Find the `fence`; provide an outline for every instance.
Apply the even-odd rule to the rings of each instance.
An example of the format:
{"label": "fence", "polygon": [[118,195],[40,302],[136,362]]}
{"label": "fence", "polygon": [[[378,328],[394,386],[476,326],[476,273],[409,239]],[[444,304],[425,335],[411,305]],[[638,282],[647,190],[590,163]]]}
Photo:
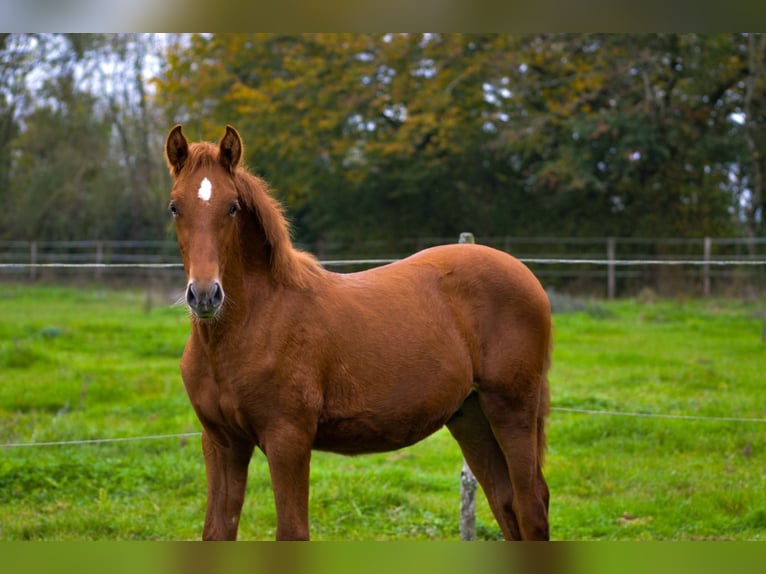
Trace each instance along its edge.
{"label": "fence", "polygon": [[[692,239],[599,237],[583,238],[479,237],[478,242],[509,252],[526,263],[546,286],[566,292],[611,297],[633,295],[648,287],[662,295],[674,296],[680,294],[696,296],[724,295],[738,297],[756,295],[766,290],[766,238],[698,238]],[[149,274],[153,277],[177,278],[181,276],[178,249],[174,240],[160,241],[0,241],[0,277],[26,278],[30,280],[80,278],[86,273],[94,280],[124,279]],[[298,246],[318,255],[324,264],[340,270],[358,269],[396,260],[422,248],[455,241],[442,238],[407,238],[389,241],[337,242],[324,241]]]}
{"label": "fence", "polygon": [[67,277],[65,270],[74,268],[79,274],[84,269],[91,269],[94,279],[103,279],[106,272],[112,272],[116,269],[145,267],[176,266],[179,262],[179,255],[176,241],[0,241],[0,269],[6,274],[25,275],[33,281],[50,270],[55,270],[56,277]]}

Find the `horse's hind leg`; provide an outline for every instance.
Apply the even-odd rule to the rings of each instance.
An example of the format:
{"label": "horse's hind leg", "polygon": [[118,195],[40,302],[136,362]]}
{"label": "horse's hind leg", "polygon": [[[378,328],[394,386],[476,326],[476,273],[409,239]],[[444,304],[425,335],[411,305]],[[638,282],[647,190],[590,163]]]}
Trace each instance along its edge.
{"label": "horse's hind leg", "polygon": [[521,536],[513,506],[513,489],[505,457],[496,440],[491,427],[479,404],[478,398],[475,393],[467,398],[460,411],[446,425],[459,444],[465,459],[485,493],[491,509],[504,535],[507,540],[520,540]]}
{"label": "horse's hind leg", "polygon": [[513,508],[516,514],[522,540],[549,540],[548,506],[549,491],[541,470],[543,439],[543,400],[540,383],[544,384],[544,377],[517,373],[511,386],[484,382],[479,384],[479,403],[504,454],[514,491]]}

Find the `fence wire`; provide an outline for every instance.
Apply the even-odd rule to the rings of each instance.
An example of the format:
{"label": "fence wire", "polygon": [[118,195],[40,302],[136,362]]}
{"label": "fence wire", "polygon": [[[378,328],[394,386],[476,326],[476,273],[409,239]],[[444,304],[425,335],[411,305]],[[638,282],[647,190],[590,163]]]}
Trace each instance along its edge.
{"label": "fence wire", "polygon": [[[712,422],[728,422],[766,424],[766,418],[717,417],[696,415],[679,415],[656,413],[617,411],[586,409],[565,407],[552,407],[551,411],[556,412],[594,415],[617,416],[639,418]],[[161,440],[197,437],[201,436],[201,432],[188,432],[182,433],[96,439],[88,439],[64,441],[54,441],[11,443],[1,444],[0,448],[46,447],[55,446],[77,446],[153,440]]]}
{"label": "fence wire", "polygon": [[[681,266],[685,265],[696,266],[766,266],[766,259],[729,259],[725,260],[677,259],[590,259],[568,258],[537,258],[519,257],[519,262],[535,264],[583,264],[605,266]],[[183,263],[0,263],[0,269],[70,269],[75,268],[90,269],[129,268],[154,269],[183,268]],[[319,260],[320,264],[327,267],[338,266],[369,265],[382,265],[400,261],[401,259],[389,258],[391,259],[355,259]]]}
{"label": "fence wire", "polygon": [[9,443],[0,445],[0,448],[46,447],[53,446],[76,446],[128,442],[133,442],[151,440],[157,440],[187,438],[200,436],[202,432],[189,432],[185,433],[140,436],[134,437],[120,437],[97,439],[87,439],[63,441],[47,441],[39,442]]}

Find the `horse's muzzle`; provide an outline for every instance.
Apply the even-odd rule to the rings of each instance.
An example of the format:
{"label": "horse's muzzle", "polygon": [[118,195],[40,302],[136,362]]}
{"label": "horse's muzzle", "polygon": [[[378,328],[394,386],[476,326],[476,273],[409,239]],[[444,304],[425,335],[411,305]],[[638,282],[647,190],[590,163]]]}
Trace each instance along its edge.
{"label": "horse's muzzle", "polygon": [[217,280],[207,284],[201,284],[192,280],[187,286],[186,295],[186,301],[194,316],[200,319],[208,319],[212,318],[216,315],[222,304],[224,299],[224,293],[221,285]]}

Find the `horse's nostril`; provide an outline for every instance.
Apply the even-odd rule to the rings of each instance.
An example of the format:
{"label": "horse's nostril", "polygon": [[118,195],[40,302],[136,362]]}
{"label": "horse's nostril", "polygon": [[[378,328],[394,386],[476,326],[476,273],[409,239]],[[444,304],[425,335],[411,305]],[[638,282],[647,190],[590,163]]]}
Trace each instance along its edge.
{"label": "horse's nostril", "polygon": [[215,282],[211,301],[212,305],[217,308],[222,304],[224,296],[222,288],[219,282]]}
{"label": "horse's nostril", "polygon": [[195,284],[191,283],[187,286],[186,295],[186,300],[188,305],[193,309],[197,307],[198,303],[198,298],[196,292]]}

